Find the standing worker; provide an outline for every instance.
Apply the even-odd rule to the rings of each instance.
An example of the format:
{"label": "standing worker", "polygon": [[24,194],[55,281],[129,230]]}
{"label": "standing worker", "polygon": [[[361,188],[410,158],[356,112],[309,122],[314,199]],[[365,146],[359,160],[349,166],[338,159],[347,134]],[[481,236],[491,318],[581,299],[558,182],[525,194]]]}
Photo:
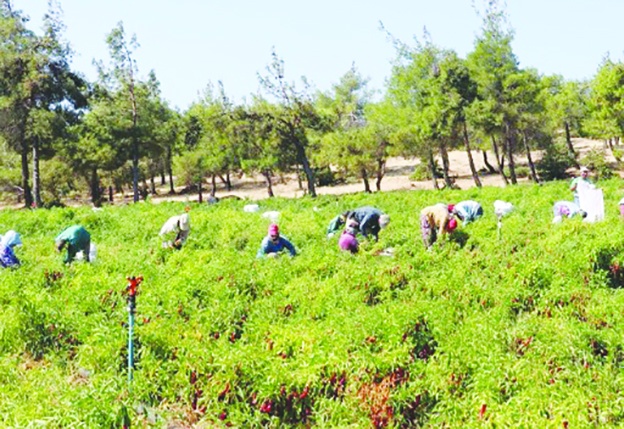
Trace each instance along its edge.
{"label": "standing worker", "polygon": [[349,218],[355,220],[359,226],[359,230],[363,236],[368,238],[371,234],[377,242],[380,230],[386,228],[390,221],[389,215],[385,214],[381,211],[372,207],[367,206],[365,207],[357,208],[350,213]]}
{"label": "standing worker", "polygon": [[77,253],[82,251],[87,262],[91,261],[89,255],[90,251],[90,235],[81,225],[73,225],[63,230],[55,239],[55,243],[57,251],[60,252],[67,246],[67,253],[64,259],[64,263],[71,263],[75,258]]}
{"label": "standing worker", "polygon": [[457,226],[457,221],[450,216],[449,207],[445,204],[439,203],[434,205],[426,207],[421,210],[421,232],[424,245],[429,249],[436,241],[439,235],[448,234],[455,230]]}
{"label": "standing worker", "polygon": [[584,166],[580,168],[580,176],[573,179],[570,186],[570,190],[574,192],[574,203],[578,206],[580,206],[578,189],[579,185],[582,186],[593,186],[593,182],[589,179],[589,169]]}
{"label": "standing worker", "polygon": [[278,224],[271,224],[268,229],[268,235],[264,238],[258,251],[256,257],[261,259],[265,256],[273,258],[278,256],[279,252],[284,250],[288,250],[291,256],[296,256],[296,249],[288,239],[280,235]]}
{"label": "standing worker", "polygon": [[477,220],[479,218],[483,216],[483,208],[478,202],[470,200],[462,201],[454,205],[449,205],[448,209],[450,213],[456,215],[463,223],[463,225],[466,225]]}
{"label": "standing worker", "polygon": [[165,223],[160,230],[159,234],[163,240],[162,245],[163,248],[173,248],[180,249],[187,239],[190,232],[190,217],[188,213],[184,213],[184,214],[171,217]]}
{"label": "standing worker", "polygon": [[0,238],[0,267],[5,268],[18,268],[20,265],[20,261],[16,256],[14,252],[14,247],[23,245],[20,236],[16,231],[10,230]]}

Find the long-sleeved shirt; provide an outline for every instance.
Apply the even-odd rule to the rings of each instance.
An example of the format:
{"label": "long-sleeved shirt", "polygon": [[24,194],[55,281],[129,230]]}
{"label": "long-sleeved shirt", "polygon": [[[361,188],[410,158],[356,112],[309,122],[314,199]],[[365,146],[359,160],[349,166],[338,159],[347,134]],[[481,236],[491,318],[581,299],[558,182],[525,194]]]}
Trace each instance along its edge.
{"label": "long-sleeved shirt", "polygon": [[332,220],[329,225],[326,234],[330,234],[335,233],[341,229],[345,224],[346,220],[346,216],[343,214],[341,214],[332,219]]}
{"label": "long-sleeved shirt", "polygon": [[159,233],[159,235],[163,238],[165,246],[171,245],[179,239],[182,245],[188,238],[190,232],[190,228],[186,230],[182,230],[180,227],[180,218],[185,215],[177,215],[179,216],[174,216],[168,219],[162,227]]}
{"label": "long-sleeved shirt", "polygon": [[570,218],[579,213],[581,209],[576,203],[567,201],[560,201],[555,203],[553,209],[553,213],[555,217],[559,216],[561,217],[566,216]]}
{"label": "long-sleeved shirt", "polygon": [[456,204],[454,210],[465,225],[476,220],[479,217],[483,215],[483,210],[481,206],[478,202],[470,200],[466,200],[468,201],[463,201]]}
{"label": "long-sleeved shirt", "polygon": [[63,242],[67,243],[67,254],[63,262],[70,262],[74,259],[77,252],[83,251],[86,259],[90,249],[90,235],[81,225],[75,225],[69,227],[64,230],[56,237],[55,242]]}
{"label": "long-sleeved shirt", "polygon": [[373,207],[366,206],[366,207],[357,208],[352,212],[349,217],[354,219],[358,222],[360,231],[365,238],[371,233],[377,240],[380,229],[379,218],[384,213]]}
{"label": "long-sleeved shirt", "polygon": [[10,246],[6,246],[0,243],[0,267],[5,268],[15,268],[19,267],[20,263],[18,259],[15,255],[12,248]]}
{"label": "long-sleeved shirt", "polygon": [[288,250],[291,256],[296,256],[296,250],[292,243],[286,238],[280,235],[277,242],[273,242],[270,236],[266,236],[263,240],[259,249],[256,256],[257,258],[261,258],[270,253],[278,253],[284,250],[284,249]]}
{"label": "long-sleeved shirt", "polygon": [[438,229],[438,234],[443,234],[448,232],[447,227],[450,216],[447,205],[440,203],[430,206],[426,207],[421,210],[421,216],[425,216],[430,226]]}

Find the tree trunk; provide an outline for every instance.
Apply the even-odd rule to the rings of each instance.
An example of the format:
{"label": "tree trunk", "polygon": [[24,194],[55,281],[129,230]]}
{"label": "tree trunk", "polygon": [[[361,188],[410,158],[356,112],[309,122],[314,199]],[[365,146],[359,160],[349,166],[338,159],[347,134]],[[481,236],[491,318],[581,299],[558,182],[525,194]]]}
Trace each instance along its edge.
{"label": "tree trunk", "polygon": [[229,169],[226,173],[226,187],[228,192],[230,192],[232,190],[232,186],[230,174]]}
{"label": "tree trunk", "polygon": [[367,172],[365,168],[362,168],[361,171],[362,180],[363,180],[366,194],[367,193],[371,193],[372,192],[370,186]]}
{"label": "tree trunk", "polygon": [[308,194],[312,197],[316,197],[315,184],[314,173],[309,163],[305,150],[304,146],[297,140],[293,132],[292,138],[294,139],[296,148],[297,156],[306,176],[307,182]]}
{"label": "tree trunk", "polygon": [[495,156],[499,169],[499,173],[503,179],[503,180],[505,184],[506,185],[510,184],[504,172],[504,160],[499,155],[499,149],[495,138],[492,134],[491,138],[492,140],[492,145]]}
{"label": "tree trunk", "polygon": [[508,159],[509,170],[511,183],[516,186],[517,182],[517,177],[515,171],[515,164],[513,156],[513,152],[515,145],[515,133],[508,124],[506,127],[506,147]]}
{"label": "tree trunk", "polygon": [[577,160],[577,155],[575,151],[574,150],[571,140],[570,129],[569,124],[566,120],[564,123],[565,129],[566,141],[570,158],[574,163],[576,167],[576,168],[580,168],[580,165]]}
{"label": "tree trunk", "polygon": [[218,174],[219,179],[220,179],[224,186],[226,186],[227,191],[231,191],[231,186],[230,175],[229,170],[226,174],[226,177],[222,177],[224,176],[220,174]]}
{"label": "tree trunk", "polygon": [[175,193],[172,170],[172,150],[169,146],[167,149],[167,170],[169,178],[170,194],[175,194]]}
{"label": "tree trunk", "polygon": [[39,149],[39,143],[38,138],[35,138],[33,142],[33,150],[32,154],[33,158],[33,191],[34,201],[35,207],[42,207],[41,191],[40,174]]}
{"label": "tree trunk", "polygon": [[216,175],[214,174],[212,174],[211,181],[211,191],[210,196],[214,198],[216,194]]}
{"label": "tree trunk", "polygon": [[157,193],[156,190],[155,179],[154,174],[151,174],[150,179],[151,194],[154,195],[158,194]]}
{"label": "tree trunk", "polygon": [[132,165],[133,183],[132,181],[133,189],[133,200],[136,204],[140,199],[138,184],[139,180],[139,170],[138,166],[139,162],[138,149],[138,144],[135,138],[132,147]]}
{"label": "tree trunk", "polygon": [[464,142],[469,162],[469,164],[475,185],[480,188],[483,186],[478,175],[474,162],[471,151],[467,129],[466,123],[464,120],[463,125],[463,130]]}
{"label": "tree trunk", "polygon": [[97,167],[92,167],[91,170],[90,180],[91,196],[92,204],[96,207],[100,207],[101,205],[100,187],[99,178],[97,171]]}
{"label": "tree trunk", "polygon": [[198,183],[198,201],[200,204],[203,203],[203,178],[201,178]]}
{"label": "tree trunk", "polygon": [[21,160],[22,174],[22,184],[24,199],[24,203],[26,208],[31,208],[33,204],[33,198],[29,182],[28,154],[28,148],[22,138]]}
{"label": "tree trunk", "polygon": [[109,198],[109,202],[112,203],[113,203],[114,199],[113,187],[114,186],[110,185],[108,187]]}
{"label": "tree trunk", "polygon": [[166,185],[166,181],[165,172],[164,168],[160,170],[160,184],[161,186],[165,186]]}
{"label": "tree trunk", "polygon": [[610,150],[613,151],[613,139],[611,138],[610,137],[607,141],[607,145]]}
{"label": "tree trunk", "polygon": [[438,190],[440,189],[437,180],[437,175],[434,157],[433,158],[433,153],[430,149],[428,152],[428,162],[434,189]]}
{"label": "tree trunk", "polygon": [[381,182],[385,174],[385,167],[386,163],[385,159],[378,159],[377,162],[378,162],[378,166],[376,176],[376,189],[378,192],[381,191]]}
{"label": "tree trunk", "polygon": [[452,189],[453,188],[453,184],[451,179],[449,175],[449,163],[448,154],[446,150],[446,146],[442,144],[439,148],[442,160],[443,166],[443,176],[446,188],[448,189]]}
{"label": "tree trunk", "polygon": [[300,166],[298,163],[295,166],[296,171],[296,175],[298,183],[298,188],[299,190],[303,190],[303,185],[301,177]]}
{"label": "tree trunk", "polygon": [[482,150],[483,162],[487,169],[490,174],[494,174],[497,173],[497,170],[490,164],[488,160],[487,153],[485,150]]}
{"label": "tree trunk", "polygon": [[269,198],[270,197],[274,197],[271,178],[271,172],[269,171],[266,171],[262,172],[262,174],[265,178],[267,186],[267,190]]}
{"label": "tree trunk", "polygon": [[537,175],[536,170],[534,163],[532,159],[531,153],[526,132],[524,132],[523,135],[523,139],[526,152],[527,156],[527,158],[530,169],[532,180],[536,183],[540,183],[539,179]]}
{"label": "tree trunk", "polygon": [[141,198],[145,201],[146,199],[147,201],[147,196],[149,195],[148,186],[145,177],[144,177],[142,181],[142,187],[139,189]]}

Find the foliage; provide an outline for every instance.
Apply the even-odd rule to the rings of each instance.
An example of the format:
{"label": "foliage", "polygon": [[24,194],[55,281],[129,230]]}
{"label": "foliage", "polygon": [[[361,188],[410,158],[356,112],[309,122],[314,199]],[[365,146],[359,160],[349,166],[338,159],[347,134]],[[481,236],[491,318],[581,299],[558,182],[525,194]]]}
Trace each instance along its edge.
{"label": "foliage", "polygon": [[[293,154],[297,164],[301,165],[307,180],[307,191],[310,196],[316,197],[315,182],[312,167],[309,162],[310,154],[315,148],[313,135],[315,131],[321,131],[324,127],[324,121],[317,111],[309,92],[309,85],[306,79],[302,78],[304,88],[300,90],[293,84],[286,81],[284,63],[274,50],[272,54],[272,60],[267,69],[267,74],[263,76],[259,75],[259,80],[266,93],[277,102],[272,108],[272,118],[274,129],[280,141],[280,145],[286,154]],[[257,101],[262,104],[268,104],[265,100],[258,96]]]}
{"label": "foliage", "polygon": [[[21,157],[21,174],[24,202],[27,207],[41,204],[39,176],[39,158],[45,156],[50,157],[53,153],[53,144],[55,140],[64,137],[65,128],[75,122],[77,114],[75,110],[86,106],[86,101],[83,93],[85,81],[70,69],[69,62],[71,54],[69,47],[62,40],[63,25],[60,19],[60,6],[54,1],[49,1],[49,9],[44,18],[44,32],[41,36],[27,28],[28,19],[21,11],[14,9],[10,0],[3,0],[0,6],[0,115],[0,134],[10,147],[17,151]],[[29,176],[28,156],[32,149],[33,192]]]}
{"label": "foliage", "polygon": [[[259,426],[382,427],[415,426],[473,427],[481,425],[538,427],[616,425],[621,423],[619,370],[624,358],[622,264],[624,260],[624,223],[614,221],[621,192],[619,181],[600,182],[606,196],[607,223],[585,224],[579,218],[552,225],[552,203],[569,197],[568,182],[462,191],[378,193],[296,200],[274,199],[260,202],[261,209],[281,211],[280,227],[301,253],[293,259],[255,260],[255,253],[269,222],[259,215],[242,211],[245,202],[228,200],[215,205],[193,205],[190,214],[193,231],[181,251],[164,251],[156,232],[168,217],[183,211],[183,203],[141,204],[95,210],[80,208],[0,212],[0,231],[15,229],[22,234],[24,245],[16,250],[23,266],[1,272],[0,297],[4,309],[0,315],[0,426],[21,428],[36,422],[55,427],[111,427],[126,414],[134,426]],[[472,198],[483,204],[485,217],[460,230],[464,241],[441,239],[430,253],[420,244],[418,210],[441,200],[448,203]],[[380,234],[380,243],[362,241],[359,255],[345,254],[324,237],[325,225],[339,212],[362,205],[374,205],[392,216],[392,224]],[[53,239],[62,228],[75,222],[86,226],[99,250],[96,263],[64,266],[53,250]],[[127,392],[125,276],[141,274],[146,278],[139,292],[135,331],[138,353],[132,393]],[[516,210],[503,220],[501,241],[497,239],[497,221],[491,206],[497,198],[512,202]],[[386,247],[394,248],[395,257],[375,256]]]}
{"label": "foliage", "polygon": [[588,167],[594,173],[596,180],[608,179],[614,176],[613,168],[607,163],[605,158],[606,154],[603,150],[593,149],[588,152],[582,160],[583,165]]}
{"label": "foliage", "polygon": [[607,58],[600,67],[595,77],[591,82],[591,92],[589,101],[590,109],[590,113],[584,124],[584,130],[594,138],[608,139],[621,136],[624,132],[624,91],[621,86],[624,82],[624,63],[620,62],[615,62]]}
{"label": "foliage", "polygon": [[544,180],[562,180],[568,178],[567,170],[573,166],[573,161],[570,157],[569,153],[563,144],[556,144],[547,148],[542,157],[536,164],[537,169],[541,178]]}
{"label": "foliage", "polygon": [[[415,165],[413,173],[410,175],[410,179],[416,181],[422,181],[431,180],[432,178],[430,169],[425,162],[421,162]],[[435,160],[435,169],[437,177],[441,177],[443,173],[441,169],[437,160]]]}

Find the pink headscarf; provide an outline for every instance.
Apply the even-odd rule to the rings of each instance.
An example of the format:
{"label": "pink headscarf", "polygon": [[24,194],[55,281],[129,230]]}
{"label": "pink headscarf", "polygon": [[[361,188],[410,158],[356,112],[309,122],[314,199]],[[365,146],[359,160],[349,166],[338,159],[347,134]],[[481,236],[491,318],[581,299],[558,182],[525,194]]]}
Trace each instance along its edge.
{"label": "pink headscarf", "polygon": [[349,251],[352,253],[356,253],[358,250],[358,242],[355,236],[344,231],[339,240],[339,248],[345,251]]}

